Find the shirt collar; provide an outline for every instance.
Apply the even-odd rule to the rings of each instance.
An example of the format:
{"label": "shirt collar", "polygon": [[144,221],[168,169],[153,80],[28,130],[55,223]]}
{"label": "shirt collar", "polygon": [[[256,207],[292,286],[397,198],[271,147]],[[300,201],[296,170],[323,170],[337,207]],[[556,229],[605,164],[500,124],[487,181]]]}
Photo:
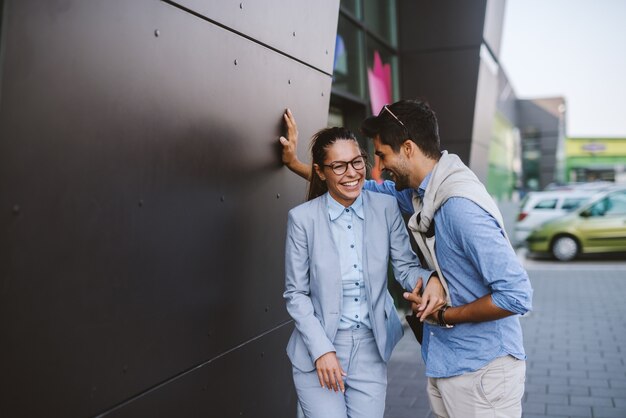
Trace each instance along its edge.
{"label": "shirt collar", "polygon": [[430,180],[432,173],[432,171],[428,173],[428,174],[421,183],[418,189],[417,188],[417,193],[420,198],[423,198],[425,194],[426,189]]}
{"label": "shirt collar", "polygon": [[364,219],[363,206],[363,199],[361,193],[349,208],[346,208],[335,200],[330,194],[331,193],[326,193],[327,197],[327,203],[330,220],[333,221],[337,219],[345,210],[351,208],[354,212],[359,218]]}

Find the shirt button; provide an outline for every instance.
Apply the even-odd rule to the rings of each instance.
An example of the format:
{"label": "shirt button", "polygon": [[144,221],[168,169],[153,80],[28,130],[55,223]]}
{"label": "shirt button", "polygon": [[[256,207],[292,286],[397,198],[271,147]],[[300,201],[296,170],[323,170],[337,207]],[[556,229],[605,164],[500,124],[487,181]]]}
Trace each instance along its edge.
{"label": "shirt button", "polygon": [[360,316],[356,315],[355,314],[355,318],[358,318]]}
{"label": "shirt button", "polygon": [[348,225],[348,229],[351,229],[351,225]]}
{"label": "shirt button", "polygon": [[430,334],[432,336],[434,336],[434,332],[431,331]]}
{"label": "shirt button", "polygon": [[358,298],[355,298],[354,301],[358,302]]}
{"label": "shirt button", "polygon": [[346,207],[345,212],[349,212],[349,209],[347,208]]}
{"label": "shirt button", "polygon": [[356,328],[360,328],[360,325],[356,325]]}
{"label": "shirt button", "polygon": [[357,268],[357,265],[356,264],[352,265],[355,267],[353,268]]}
{"label": "shirt button", "polygon": [[356,246],[353,244],[349,247],[353,248]]}
{"label": "shirt button", "polygon": [[359,283],[357,282],[354,284],[357,286],[359,286]]}

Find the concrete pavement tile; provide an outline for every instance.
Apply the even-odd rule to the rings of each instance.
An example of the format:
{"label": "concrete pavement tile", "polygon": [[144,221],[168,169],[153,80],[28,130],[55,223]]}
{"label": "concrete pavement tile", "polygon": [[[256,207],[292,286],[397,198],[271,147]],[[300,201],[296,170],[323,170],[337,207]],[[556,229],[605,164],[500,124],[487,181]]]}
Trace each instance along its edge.
{"label": "concrete pavement tile", "polygon": [[524,414],[528,413],[541,414],[545,414],[547,411],[547,406],[545,403],[539,402],[525,402],[523,403],[522,404],[522,410]]}
{"label": "concrete pavement tile", "polygon": [[569,383],[573,385],[584,385],[588,386],[592,388],[609,388],[609,380],[607,379],[595,378],[597,379],[583,378],[569,378]]}
{"label": "concrete pavement tile", "polygon": [[593,387],[590,388],[591,392],[591,396],[606,397],[616,398],[620,397],[621,398],[625,397],[625,390],[621,388],[614,389],[608,388],[603,388]]}
{"label": "concrete pavement tile", "polygon": [[622,379],[626,379],[626,374],[622,372],[609,370],[610,371],[590,371],[588,372],[589,376],[587,377],[592,378],[604,378],[621,380]]}
{"label": "concrete pavement tile", "polygon": [[419,418],[425,418],[431,410],[428,408],[423,408],[400,406],[390,405],[385,411],[384,418],[398,418],[402,417]]}
{"label": "concrete pavement tile", "polygon": [[528,376],[527,382],[537,385],[540,384],[548,385],[549,384],[560,384],[564,385],[568,384],[568,378],[564,377],[542,376]]}
{"label": "concrete pavement tile", "polygon": [[549,369],[549,376],[560,377],[569,377],[584,378],[588,378],[588,372],[584,370],[573,370],[553,369]]}
{"label": "concrete pavement tile", "polygon": [[615,408],[597,407],[593,407],[593,418],[622,418],[626,417],[626,408]]}
{"label": "concrete pavement tile", "polygon": [[386,401],[386,405],[392,406],[411,407],[415,404],[416,400],[414,397],[402,397],[391,395],[387,395]]}
{"label": "concrete pavement tile", "polygon": [[559,359],[561,360],[547,361],[530,361],[529,368],[536,369],[555,369],[568,370],[569,364],[569,360],[565,359]]}
{"label": "concrete pavement tile", "polygon": [[598,371],[605,371],[607,370],[607,366],[605,362],[599,363],[590,363],[578,362],[572,361],[574,362],[570,362],[569,369],[572,370]]}
{"label": "concrete pavement tile", "polygon": [[550,384],[548,387],[548,393],[551,394],[576,395],[583,396],[590,394],[590,388],[586,386],[577,386],[567,385]]}
{"label": "concrete pavement tile", "polygon": [[615,407],[620,408],[626,408],[626,393],[624,397],[617,397],[613,398],[614,403]]}
{"label": "concrete pavement tile", "polygon": [[626,379],[622,380],[623,379],[609,379],[609,384],[611,388],[621,388],[626,389]]}
{"label": "concrete pavement tile", "polygon": [[527,368],[526,373],[527,376],[548,376],[549,374],[549,369],[545,368]]}
{"label": "concrete pavement tile", "polygon": [[529,394],[527,398],[528,403],[529,402],[537,403],[552,404],[567,405],[569,402],[569,396],[561,394]]}
{"label": "concrete pavement tile", "polygon": [[547,405],[547,412],[548,416],[563,415],[574,417],[585,417],[592,418],[592,412],[591,407],[581,406],[557,405]]}
{"label": "concrete pavement tile", "polygon": [[570,405],[590,406],[594,406],[613,407],[613,402],[611,398],[607,398],[584,396],[570,396]]}

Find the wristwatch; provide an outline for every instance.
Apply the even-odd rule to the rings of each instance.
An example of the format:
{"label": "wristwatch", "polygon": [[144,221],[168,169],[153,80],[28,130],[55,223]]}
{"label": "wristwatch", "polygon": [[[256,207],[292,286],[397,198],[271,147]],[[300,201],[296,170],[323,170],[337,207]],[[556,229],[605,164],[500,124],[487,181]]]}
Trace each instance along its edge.
{"label": "wristwatch", "polygon": [[438,320],[438,324],[440,327],[447,328],[453,328],[454,326],[447,323],[446,323],[444,315],[446,310],[451,306],[447,305],[438,311],[438,317],[437,315]]}

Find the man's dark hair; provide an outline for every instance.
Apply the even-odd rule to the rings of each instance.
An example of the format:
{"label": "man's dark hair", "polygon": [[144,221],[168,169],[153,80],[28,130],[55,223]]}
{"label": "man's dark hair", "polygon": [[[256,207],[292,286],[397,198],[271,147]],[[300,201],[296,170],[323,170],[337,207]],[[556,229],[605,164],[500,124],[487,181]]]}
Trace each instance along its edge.
{"label": "man's dark hair", "polygon": [[428,158],[439,160],[441,153],[437,119],[435,113],[426,102],[415,100],[401,100],[390,105],[383,107],[378,115],[370,117],[363,121],[361,128],[363,134],[371,138],[379,136],[381,143],[390,146],[394,152],[398,152],[402,144],[408,139],[412,140]]}

